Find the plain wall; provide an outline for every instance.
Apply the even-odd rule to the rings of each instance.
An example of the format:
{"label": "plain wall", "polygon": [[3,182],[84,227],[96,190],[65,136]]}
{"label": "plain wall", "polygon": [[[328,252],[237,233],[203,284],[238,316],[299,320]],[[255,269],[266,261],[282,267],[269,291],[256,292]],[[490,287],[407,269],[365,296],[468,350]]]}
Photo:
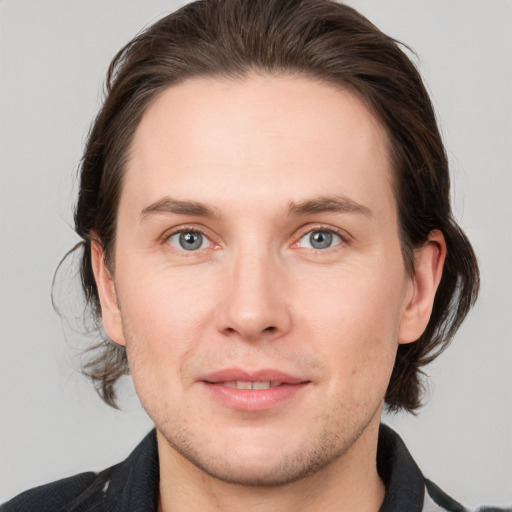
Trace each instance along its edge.
{"label": "plain wall", "polygon": [[[53,312],[50,301],[51,280],[58,261],[77,240],[71,229],[75,186],[74,178],[88,127],[100,103],[102,82],[111,56],[144,26],[180,4],[172,1],[116,0],[0,0],[0,337],[0,502],[27,488],[86,470],[98,470],[122,460],[152,426],[127,383],[121,412],[109,408],[100,401],[89,382],[79,374],[79,348],[83,340]],[[429,368],[429,402],[417,417],[402,415],[383,418],[399,431],[425,475],[468,506],[489,503],[512,505],[512,206],[512,99],[512,2],[508,0],[355,0],[351,2],[384,31],[410,45],[420,56],[418,63],[434,100],[452,165],[455,213],[476,248],[482,271],[481,298],[446,353]],[[72,315],[79,315],[78,282],[62,277],[58,284],[61,301]]]}

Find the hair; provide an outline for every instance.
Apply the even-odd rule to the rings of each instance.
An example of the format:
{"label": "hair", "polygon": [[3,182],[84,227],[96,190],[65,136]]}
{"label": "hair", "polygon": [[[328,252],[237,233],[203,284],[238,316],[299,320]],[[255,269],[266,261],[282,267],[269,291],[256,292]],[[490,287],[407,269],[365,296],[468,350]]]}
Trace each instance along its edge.
{"label": "hair", "polygon": [[[119,51],[110,64],[106,81],[106,97],[89,133],[80,167],[80,187],[75,213],[75,230],[82,240],[75,249],[81,250],[80,276],[86,302],[100,333],[101,309],[91,263],[91,243],[93,239],[101,242],[107,266],[112,269],[116,235],[116,218],[128,153],[136,130],[144,113],[160,93],[171,86],[196,77],[219,77],[242,78],[253,72],[268,74],[293,74],[337,85],[357,95],[371,110],[388,133],[402,252],[407,272],[414,274],[414,251],[426,243],[431,231],[437,229],[443,233],[447,246],[447,255],[441,280],[434,302],[431,317],[424,333],[415,343],[400,345],[385,398],[387,408],[392,411],[405,410],[413,412],[420,407],[423,392],[422,367],[437,357],[448,344],[477,297],[479,285],[479,272],[473,248],[453,217],[450,204],[450,182],[447,158],[430,99],[417,69],[402,49],[404,45],[383,33],[353,8],[330,0],[199,0],[185,6],[148,27]],[[82,367],[105,402],[116,408],[116,381],[129,370],[125,349],[103,335]]]}

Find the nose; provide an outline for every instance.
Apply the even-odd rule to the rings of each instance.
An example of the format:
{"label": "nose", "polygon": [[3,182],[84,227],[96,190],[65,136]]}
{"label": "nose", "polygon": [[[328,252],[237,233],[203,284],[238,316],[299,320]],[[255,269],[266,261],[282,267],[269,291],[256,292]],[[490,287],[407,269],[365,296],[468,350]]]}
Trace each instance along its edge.
{"label": "nose", "polygon": [[286,271],[279,264],[268,255],[253,255],[240,255],[231,262],[228,271],[224,274],[227,278],[223,283],[224,289],[223,300],[218,311],[218,328],[224,335],[249,341],[272,340],[282,337],[290,331],[292,324],[292,318],[286,295]]}

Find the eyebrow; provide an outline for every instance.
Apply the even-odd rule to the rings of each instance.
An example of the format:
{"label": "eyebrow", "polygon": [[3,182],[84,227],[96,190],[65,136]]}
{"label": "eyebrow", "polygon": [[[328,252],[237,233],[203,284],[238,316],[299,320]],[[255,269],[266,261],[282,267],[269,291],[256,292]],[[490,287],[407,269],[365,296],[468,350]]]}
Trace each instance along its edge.
{"label": "eyebrow", "polygon": [[[373,217],[373,212],[367,206],[360,204],[353,200],[344,196],[323,196],[299,202],[292,202],[288,204],[287,212],[289,216],[303,216],[326,212],[343,213],[355,213],[364,215],[369,217]],[[200,202],[179,200],[168,197],[164,197],[142,209],[140,216],[141,220],[156,214],[173,214],[205,217],[208,218],[219,217],[217,211],[212,207]]]}
{"label": "eyebrow", "polygon": [[141,210],[140,215],[141,220],[156,214],[172,214],[196,216],[207,217],[219,217],[214,208],[202,203],[194,201],[188,201],[179,200],[168,197],[164,197]]}
{"label": "eyebrow", "polygon": [[322,197],[306,200],[298,203],[292,202],[288,208],[288,214],[292,216],[302,216],[320,213],[330,212],[339,213],[354,213],[361,214],[368,217],[373,217],[373,213],[371,209],[364,205],[358,203],[350,198],[343,196],[322,196]]}

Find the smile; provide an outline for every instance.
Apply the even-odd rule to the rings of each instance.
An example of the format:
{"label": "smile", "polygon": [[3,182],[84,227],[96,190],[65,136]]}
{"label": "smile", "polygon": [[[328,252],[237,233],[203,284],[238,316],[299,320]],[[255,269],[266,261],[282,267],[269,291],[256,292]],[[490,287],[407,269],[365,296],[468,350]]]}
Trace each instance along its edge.
{"label": "smile", "polygon": [[267,411],[279,406],[284,406],[288,403],[295,403],[296,397],[312,384],[309,380],[300,377],[287,374],[277,370],[262,370],[249,372],[239,369],[226,369],[203,376],[200,381],[208,396],[221,406],[233,410],[248,412],[254,412]]}
{"label": "smile", "polygon": [[225,382],[220,382],[216,383],[216,384],[225,386],[231,388],[250,390],[262,390],[277,387],[283,384],[281,382],[263,381],[229,381]]}

